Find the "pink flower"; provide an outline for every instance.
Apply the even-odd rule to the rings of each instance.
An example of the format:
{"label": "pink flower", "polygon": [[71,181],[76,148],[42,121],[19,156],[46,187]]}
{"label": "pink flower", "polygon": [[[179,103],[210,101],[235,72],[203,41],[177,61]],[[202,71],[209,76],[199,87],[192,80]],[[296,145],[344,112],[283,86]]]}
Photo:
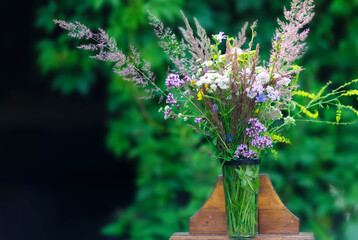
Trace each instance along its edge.
{"label": "pink flower", "polygon": [[179,75],[175,74],[169,74],[167,78],[166,79],[165,84],[166,84],[168,88],[174,88],[178,87],[177,88],[181,87],[184,83],[184,81],[180,79]]}
{"label": "pink flower", "polygon": [[172,93],[169,93],[167,97],[166,102],[167,104],[171,104],[173,107],[177,102],[174,98],[174,97]]}

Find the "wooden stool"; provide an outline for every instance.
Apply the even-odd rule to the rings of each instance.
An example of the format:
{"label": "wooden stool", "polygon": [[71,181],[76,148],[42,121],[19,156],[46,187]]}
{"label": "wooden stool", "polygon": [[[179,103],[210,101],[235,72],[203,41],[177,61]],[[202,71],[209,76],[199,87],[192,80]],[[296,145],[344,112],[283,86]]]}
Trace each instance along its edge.
{"label": "wooden stool", "polygon": [[[259,233],[255,239],[280,240],[291,240],[295,239],[304,240],[314,240],[313,233],[299,233],[299,219],[288,210],[281,201],[272,185],[269,176],[262,174],[260,178],[258,205],[258,229]],[[230,239],[227,234],[227,228],[225,202],[223,182],[223,176],[219,175],[216,185],[210,197],[197,213],[190,218],[189,223],[189,232],[180,232],[174,233],[169,240],[228,240]]]}

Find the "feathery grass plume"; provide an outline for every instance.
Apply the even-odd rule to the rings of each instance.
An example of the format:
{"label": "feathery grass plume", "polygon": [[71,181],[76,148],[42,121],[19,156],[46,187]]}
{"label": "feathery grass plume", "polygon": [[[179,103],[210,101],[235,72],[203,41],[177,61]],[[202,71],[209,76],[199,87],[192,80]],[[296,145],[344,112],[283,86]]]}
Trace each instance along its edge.
{"label": "feathery grass plume", "polygon": [[200,43],[199,39],[194,36],[194,33],[190,25],[188,20],[185,16],[183,12],[181,11],[182,16],[186,27],[186,31],[183,27],[179,27],[179,29],[181,32],[187,44],[189,51],[195,60],[199,60],[200,59],[203,63],[206,59],[205,52],[207,50],[202,49],[200,45],[205,46],[205,43],[200,44]]}
{"label": "feathery grass plume", "polygon": [[240,32],[238,34],[238,42],[237,47],[240,48],[241,48],[241,47],[246,41],[246,32],[248,24],[248,22],[246,22],[243,27],[242,27]]}
{"label": "feathery grass plume", "polygon": [[110,38],[106,32],[102,29],[100,27],[98,33],[93,32],[84,25],[78,22],[70,23],[60,20],[54,20],[54,23],[58,25],[62,28],[69,31],[68,36],[79,39],[91,40],[94,43],[84,44],[77,47],[89,51],[98,52],[94,55],[89,57],[106,62],[115,62],[113,71],[122,77],[124,80],[132,82],[137,86],[145,89],[147,95],[142,98],[153,98],[155,93],[159,91],[159,89],[155,84],[155,77],[150,68],[150,64],[140,57],[140,55],[132,45],[130,48],[130,53],[127,57],[123,52],[118,50],[117,44],[114,38]]}
{"label": "feathery grass plume", "polygon": [[103,61],[107,61],[116,62],[125,58],[124,54],[118,51],[117,44],[113,38],[109,38],[108,34],[102,29],[98,27],[99,33],[94,33],[88,28],[84,25],[78,22],[77,21],[73,23],[69,22],[70,23],[60,20],[54,20],[55,24],[57,24],[62,28],[69,31],[68,35],[74,38],[81,39],[85,38],[85,40],[93,40],[94,43],[86,44],[78,46],[78,48],[90,51],[100,51],[95,55],[90,57]]}
{"label": "feathery grass plume", "polygon": [[194,19],[197,31],[197,34],[200,40],[199,42],[198,40],[199,45],[202,50],[204,54],[205,58],[204,60],[209,60],[210,56],[210,40],[207,36],[207,34],[204,28],[200,25],[199,21],[195,18]]}
{"label": "feathery grass plume", "polygon": [[313,10],[314,9],[313,0],[293,0],[291,3],[291,10],[284,9],[284,17],[287,22],[277,19],[279,27],[276,30],[276,32],[272,40],[272,45],[271,56],[269,66],[271,68],[275,71],[280,72],[284,70],[281,68],[289,68],[294,61],[302,56],[305,50],[305,45],[304,41],[308,34],[309,30],[308,28],[303,30],[304,26],[309,23],[312,19],[314,15]]}
{"label": "feathery grass plume", "polygon": [[68,31],[68,35],[73,38],[81,39],[85,37],[87,41],[89,39],[93,36],[93,34],[89,28],[77,21],[73,22],[67,22],[60,20],[55,19],[55,20],[52,21],[59,26],[61,28]]}
{"label": "feathery grass plume", "polygon": [[153,28],[155,34],[159,39],[159,45],[168,56],[177,69],[178,73],[185,76],[191,76],[192,72],[196,70],[194,62],[186,57],[187,47],[183,40],[182,41],[178,41],[176,36],[169,27],[164,27],[164,24],[149,11],[148,12],[148,17],[149,23]]}

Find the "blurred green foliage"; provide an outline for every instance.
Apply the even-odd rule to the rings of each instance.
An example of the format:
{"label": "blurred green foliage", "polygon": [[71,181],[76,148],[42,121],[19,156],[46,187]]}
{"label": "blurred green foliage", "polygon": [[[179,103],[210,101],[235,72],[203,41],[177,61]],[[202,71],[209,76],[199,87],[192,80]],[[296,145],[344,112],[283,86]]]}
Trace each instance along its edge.
{"label": "blurred green foliage", "polygon": [[[222,31],[235,36],[245,21],[259,20],[257,31],[263,59],[268,59],[271,38],[276,26],[276,17],[282,17],[283,3],[288,7],[290,1],[270,0],[232,0],[228,1],[210,0],[170,0],[87,0],[79,2],[72,0],[53,0],[38,10],[36,25],[48,33],[48,38],[37,43],[39,65],[43,73],[53,77],[53,87],[65,94],[76,92],[87,94],[97,79],[108,79],[108,108],[109,112],[107,146],[118,157],[131,159],[137,163],[136,182],[137,190],[135,201],[118,215],[118,220],[104,227],[102,233],[108,235],[119,235],[126,239],[167,239],[174,231],[187,231],[189,217],[195,213],[210,194],[220,170],[219,165],[208,156],[211,150],[198,135],[181,123],[173,121],[164,121],[162,115],[157,112],[158,105],[136,99],[138,91],[111,73],[111,66],[88,58],[88,53],[74,49],[75,44],[62,32],[55,29],[52,19],[78,20],[91,27],[102,27],[117,39],[119,46],[126,52],[129,43],[135,44],[146,59],[151,62],[161,84],[165,76],[168,59],[157,46],[155,37],[147,23],[147,9],[174,29],[182,22],[178,11],[182,9],[190,20],[195,15],[210,35]],[[287,131],[293,145],[279,147],[278,160],[269,154],[263,160],[262,171],[269,173],[277,191],[289,209],[302,219],[301,231],[313,231],[317,239],[353,239],[357,237],[358,221],[358,184],[355,180],[358,175],[358,130],[357,125],[332,127],[318,124],[297,123],[297,127]],[[300,63],[307,69],[300,75],[300,82],[303,89],[317,90],[330,79],[337,85],[357,77],[358,43],[358,0],[316,0],[316,15],[311,25],[307,53]],[[330,185],[338,189],[344,204],[330,193]],[[349,122],[357,117],[345,112],[342,116]],[[332,120],[335,116],[333,110],[322,117]],[[357,101],[346,103],[357,107]]]}

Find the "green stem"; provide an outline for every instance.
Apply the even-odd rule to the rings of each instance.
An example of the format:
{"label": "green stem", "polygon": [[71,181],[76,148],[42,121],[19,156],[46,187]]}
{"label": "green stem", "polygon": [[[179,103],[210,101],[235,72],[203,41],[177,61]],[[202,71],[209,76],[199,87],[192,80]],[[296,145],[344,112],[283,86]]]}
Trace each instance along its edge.
{"label": "green stem", "polygon": [[[242,237],[255,236],[257,227],[257,203],[259,174],[258,173],[258,166],[253,165],[245,166],[231,166],[223,165],[224,183],[224,188],[227,214],[228,234],[234,237]],[[246,184],[242,184],[243,180]]]}

